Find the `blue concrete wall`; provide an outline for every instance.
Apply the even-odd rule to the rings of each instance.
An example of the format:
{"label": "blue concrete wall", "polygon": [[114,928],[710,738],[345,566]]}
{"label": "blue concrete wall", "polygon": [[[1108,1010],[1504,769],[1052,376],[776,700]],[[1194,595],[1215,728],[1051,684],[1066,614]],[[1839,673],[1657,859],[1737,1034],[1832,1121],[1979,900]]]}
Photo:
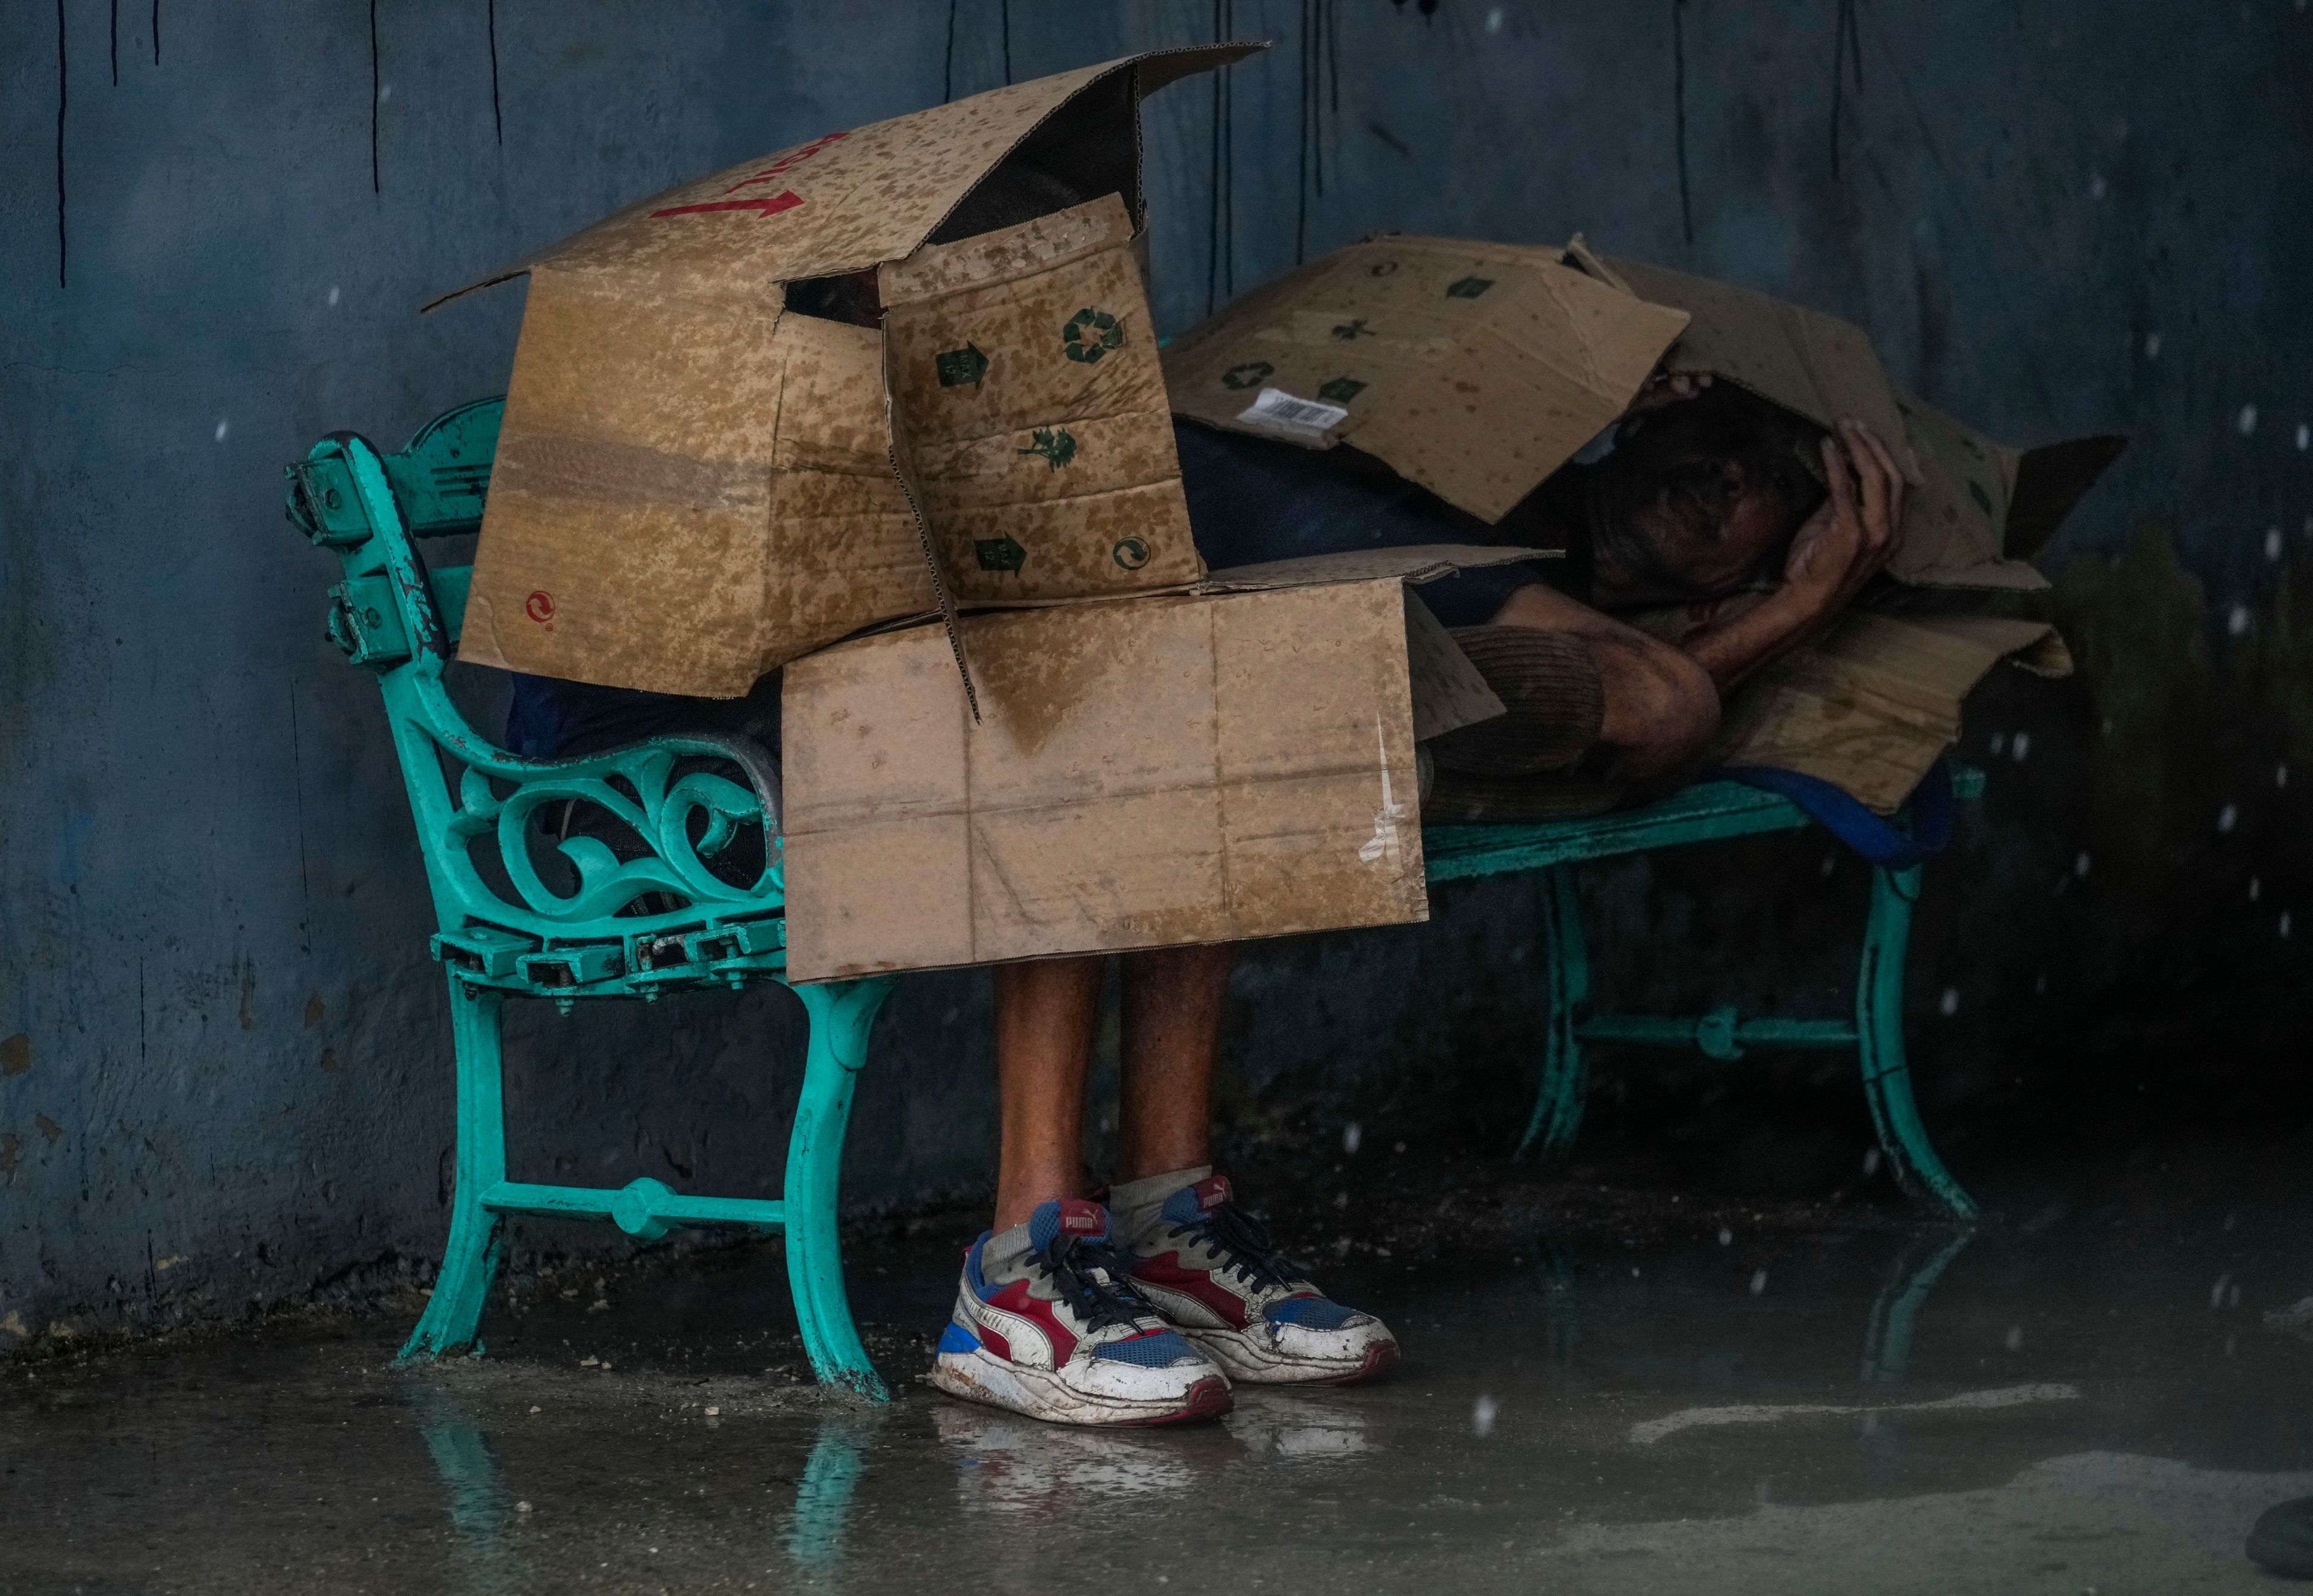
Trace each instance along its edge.
{"label": "blue concrete wall", "polygon": [[[446,1026],[413,844],[373,689],[320,639],[326,561],[279,520],[279,467],[325,430],[352,426],[391,446],[435,411],[504,386],[521,290],[495,290],[420,319],[416,304],[637,197],[745,156],[985,86],[1212,33],[1210,6],[1042,1],[649,7],[533,0],[210,6],[18,0],[0,19],[0,1349],[65,1325],[230,1311],[429,1254],[440,1232],[449,1130]],[[2300,0],[2195,8],[2090,0],[1561,5],[1231,3],[1236,35],[1281,40],[1226,84],[1185,83],[1151,106],[1148,154],[1160,318],[1175,329],[1295,260],[1378,228],[1600,243],[1809,299],[1870,325],[1901,381],[2017,440],[2124,425],[2140,439],[2047,562],[2068,572],[2058,602],[2090,669],[2067,688],[1995,683],[1970,724],[1969,751],[2001,750],[1992,802],[1923,925],[1920,1050],[1931,1101],[1988,1121],[2036,1063],[2054,1083],[2221,1035],[2220,1077],[2269,1081],[2313,1030],[2286,995],[2309,987],[2281,917],[2307,883],[2302,793],[2313,781],[2313,676],[2300,564],[2312,542],[2313,153],[2306,94],[2313,27]],[[1502,1046],[1530,1035],[1531,900],[1515,883],[1447,893],[1437,926],[1266,950],[1242,974],[1234,1068],[1254,1092],[1391,1093],[1419,1119],[1407,1067],[1488,1106],[1516,1099]],[[795,1071],[795,1005],[775,991],[735,1005],[691,1000],[583,1029],[525,1016],[512,1042],[516,1166],[764,1190],[776,1180]],[[1758,883],[1816,870],[1821,844],[1776,844],[1723,866],[1684,862],[1599,873],[1594,904],[1629,949],[1608,969],[1667,1000],[1714,977],[1753,996],[1818,996],[1840,979],[1830,933],[1852,912],[1853,867],[1792,908]],[[847,1196],[888,1205],[983,1179],[989,1146],[984,982],[950,975],[906,983],[862,1093]],[[1646,952],[1664,929],[1708,932],[1759,958]],[[1217,110],[1228,180],[1214,186]]]}

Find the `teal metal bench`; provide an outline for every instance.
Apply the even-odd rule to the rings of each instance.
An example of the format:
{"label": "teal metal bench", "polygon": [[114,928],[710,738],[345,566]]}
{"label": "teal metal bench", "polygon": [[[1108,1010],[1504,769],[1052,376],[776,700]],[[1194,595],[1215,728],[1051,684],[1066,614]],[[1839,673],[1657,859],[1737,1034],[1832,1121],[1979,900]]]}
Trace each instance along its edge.
{"label": "teal metal bench", "polygon": [[[1433,882],[1541,870],[1548,1007],[1538,1094],[1516,1153],[1564,1152],[1578,1134],[1589,1090],[1588,1045],[1598,1042],[1693,1048],[1719,1063],[1736,1063],[1749,1049],[1853,1049],[1858,1054],[1863,1091],[1883,1153],[1904,1192],[1963,1221],[1975,1218],[1978,1206],[1947,1169],[1927,1136],[1912,1092],[1903,1033],[1905,955],[1922,869],[1874,866],[1869,907],[1861,941],[1851,1018],[1742,1018],[1729,1006],[1694,1017],[1605,1013],[1593,1005],[1587,945],[1573,867],[1579,863],[1685,845],[1804,829],[1816,822],[1782,796],[1727,780],[1699,784],[1650,806],[1578,820],[1530,825],[1430,827],[1423,831],[1428,878]],[[1974,800],[1983,793],[1983,772],[1964,767],[1954,773],[1955,797]]]}
{"label": "teal metal bench", "polygon": [[[509,995],[552,999],[567,1013],[581,1002],[780,980],[786,966],[776,769],[767,751],[735,740],[665,737],[590,757],[543,763],[510,755],[472,730],[450,699],[444,677],[464,609],[469,568],[427,569],[416,539],[478,529],[502,407],[492,399],[441,416],[391,457],[352,434],[332,434],[289,469],[289,517],[316,543],[339,555],[345,577],[330,591],[329,636],[350,660],[377,674],[418,831],[439,925],[431,947],[448,980],[456,1066],[456,1181],[448,1244],[429,1305],[400,1355],[416,1360],[472,1348],[498,1260],[499,1233],[508,1215],[609,1221],[638,1241],[657,1240],[676,1225],[733,1225],[782,1232],[801,1337],[818,1376],[879,1399],[886,1394],[857,1337],[846,1299],[836,1224],[839,1166],[854,1084],[889,978],[795,987],[810,1022],[805,1065],[779,1201],[686,1196],[645,1176],[616,1189],[540,1184],[507,1179],[501,1080],[501,1010]],[[563,836],[550,844],[543,826],[560,812]],[[574,806],[590,824],[569,836]]]}
{"label": "teal metal bench", "polygon": [[[345,575],[330,592],[329,638],[379,679],[439,925],[430,945],[448,980],[456,1068],[456,1182],[448,1243],[431,1302],[401,1355],[410,1361],[474,1349],[506,1215],[610,1221],[637,1241],[656,1241],[675,1226],[732,1225],[783,1232],[796,1312],[815,1372],[875,1398],[886,1394],[858,1339],[845,1294],[836,1224],[839,1165],[855,1080],[890,978],[794,987],[810,1022],[805,1065],[780,1200],[684,1196],[646,1176],[616,1189],[531,1183],[506,1178],[500,1025],[507,996],[550,999],[567,1013],[581,1002],[785,981],[785,921],[775,765],[768,752],[734,739],[665,737],[580,759],[544,763],[511,755],[472,730],[450,699],[444,676],[463,617],[470,568],[427,569],[418,540],[479,529],[502,407],[494,398],[440,416],[390,456],[354,434],[333,434],[287,469],[289,518],[315,543],[339,555]],[[1876,871],[1851,1020],[1740,1019],[1728,1008],[1686,1019],[1595,1012],[1572,865],[1584,861],[1813,825],[1786,799],[1731,783],[1708,783],[1645,809],[1542,825],[1427,828],[1428,877],[1433,881],[1543,871],[1550,1009],[1538,1098],[1518,1151],[1561,1152],[1577,1134],[1587,1090],[1587,1045],[1596,1041],[1688,1046],[1727,1062],[1751,1048],[1855,1048],[1881,1144],[1905,1188],[1965,1220],[1976,1209],[1930,1145],[1910,1092],[1902,1037],[1904,955],[1920,871]],[[596,822],[571,836],[567,818],[578,805]],[[1980,773],[1963,772],[1962,796],[1980,791]]]}

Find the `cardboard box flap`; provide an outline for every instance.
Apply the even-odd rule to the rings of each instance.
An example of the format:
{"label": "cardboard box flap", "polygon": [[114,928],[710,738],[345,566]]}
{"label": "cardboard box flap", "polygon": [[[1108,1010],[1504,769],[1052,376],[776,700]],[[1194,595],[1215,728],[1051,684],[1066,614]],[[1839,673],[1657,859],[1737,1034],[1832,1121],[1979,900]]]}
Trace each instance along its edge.
{"label": "cardboard box flap", "polygon": [[2026,451],[2001,445],[1926,402],[1901,394],[1898,400],[1925,478],[1907,500],[1903,543],[1889,566],[1889,574],[1909,584],[2027,591],[2049,585],[2027,562],[2124,445],[2125,438],[2094,435]]}
{"label": "cardboard box flap", "polygon": [[2005,552],[2013,558],[2028,559],[2037,555],[2072,509],[2128,444],[2125,435],[2102,434],[2072,439],[2025,450],[2001,449],[2009,469],[2010,493],[2005,528]]}
{"label": "cardboard box flap", "polygon": [[1715,754],[1717,763],[1783,767],[1834,783],[1880,814],[1893,813],[1959,733],[1961,704],[1976,684],[2003,657],[2045,673],[2066,663],[2061,640],[2046,623],[1980,615],[1892,616],[1860,610],[1848,613],[1820,638],[1776,660],[1744,682],[1728,701]]}
{"label": "cardboard box flap", "polygon": [[1489,523],[1497,521],[1627,408],[1686,321],[1683,312],[1648,303],[1566,263],[1562,250],[1393,234],[1350,245],[1247,295],[1174,341],[1164,357],[1175,414],[1215,426],[1324,449],[1349,441],[1405,477]]}
{"label": "cardboard box flap", "polygon": [[1387,578],[1415,584],[1438,580],[1459,571],[1526,561],[1561,557],[1563,551],[1509,546],[1414,545],[1351,551],[1237,566],[1209,573],[1197,586],[1201,592],[1249,592]]}
{"label": "cardboard box flap", "polygon": [[[1139,220],[1139,147],[1130,124],[1139,98],[1184,76],[1229,64],[1267,46],[1235,43],[1147,53],[1001,88],[852,130],[831,133],[654,195],[519,262],[444,295],[426,308],[544,265],[574,273],[631,275],[666,294],[708,294],[862,270],[904,256],[927,241],[1007,158],[1021,153],[1047,180],[1074,189],[1071,203],[1120,191]],[[1091,140],[1055,136],[1053,153],[1030,148],[1047,123],[1104,86],[1116,97],[1109,119],[1121,136]],[[1081,143],[1098,171],[1085,171],[1057,148]],[[1061,127],[1054,135],[1082,135],[1084,129]]]}
{"label": "cardboard box flap", "polygon": [[1609,264],[1643,300],[1687,311],[1693,320],[1670,353],[1669,368],[1680,372],[1707,372],[1731,381],[1828,430],[1842,418],[1860,418],[1886,443],[1910,481],[1921,481],[1895,394],[1868,335],[1851,322],[1760,292],[1624,258],[1610,257]]}
{"label": "cardboard box flap", "polygon": [[1085,598],[1179,586],[1203,574],[1189,524],[1165,383],[1130,216],[1121,197],[1114,195],[954,243],[928,245],[879,270],[884,309],[884,378],[890,395],[894,460],[924,520],[928,545],[945,587],[960,604]]}

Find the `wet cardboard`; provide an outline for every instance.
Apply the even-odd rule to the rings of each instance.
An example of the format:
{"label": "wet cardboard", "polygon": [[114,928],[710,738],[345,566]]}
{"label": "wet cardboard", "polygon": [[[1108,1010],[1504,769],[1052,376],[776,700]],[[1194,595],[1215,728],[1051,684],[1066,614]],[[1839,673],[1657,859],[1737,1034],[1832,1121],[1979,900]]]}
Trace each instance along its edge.
{"label": "wet cardboard", "polygon": [[1081,598],[1180,585],[1205,574],[1191,534],[1165,386],[1131,219],[1120,195],[952,244],[927,246],[881,269],[885,378],[892,399],[893,455],[956,602]]}
{"label": "wet cardboard", "polygon": [[2125,443],[2121,437],[2091,435],[2026,451],[2003,445],[1899,390],[1888,380],[1869,336],[1851,322],[1755,291],[1631,259],[1589,256],[1579,239],[1570,249],[1649,301],[1684,310],[1692,318],[1665,362],[1672,372],[1711,373],[1826,428],[1845,417],[1861,419],[1895,450],[1910,485],[1902,541],[1887,568],[1891,577],[1912,586],[2032,592],[2048,584],[2027,561]]}
{"label": "wet cardboard", "polygon": [[1907,498],[1903,541],[1889,566],[1890,575],[1916,585],[2033,592],[2050,584],[2029,563],[2067,514],[2125,445],[2124,437],[2098,434],[2023,450],[2000,443],[1911,395],[1899,395],[1899,404],[1923,469],[1923,481]]}
{"label": "wet cardboard", "polygon": [[980,612],[962,618],[980,699],[977,723],[938,627],[916,627],[853,640],[794,662],[783,679],[784,845],[790,979],[804,980],[1417,921],[1427,916],[1414,744],[1502,707],[1406,584],[1409,578],[1517,558],[1530,551],[1447,548],[1386,551],[1222,573],[1184,593]]}
{"label": "wet cardboard", "polygon": [[2071,662],[2058,635],[2047,623],[1986,615],[1893,615],[1865,609],[1844,614],[1822,636],[1770,662],[1738,686],[1727,700],[1713,759],[1719,764],[1782,767],[1831,782],[1881,814],[1892,814],[1960,734],[1962,705],[1968,693],[2004,658],[2043,675],[2069,675]]}
{"label": "wet cardboard", "polygon": [[[1140,216],[1138,103],[1157,86],[1250,54],[1254,45],[1148,54],[1001,89],[883,123],[823,136],[642,201],[473,287],[527,273],[532,279],[474,573],[472,616],[461,657],[488,664],[602,684],[717,697],[743,695],[766,670],[863,627],[937,606],[944,572],[928,557],[892,461],[889,417],[861,415],[861,403],[884,404],[881,343],[836,338],[787,308],[787,284],[875,268],[969,226],[984,184],[1011,173],[1067,209],[1114,193],[1137,228]],[[902,575],[901,535],[918,543],[919,576]],[[1130,314],[1146,329],[1145,295]]]}
{"label": "wet cardboard", "polygon": [[1649,303],[1569,264],[1561,249],[1393,235],[1350,245],[1254,291],[1173,341],[1164,358],[1174,412],[1204,424],[1322,449],[1349,443],[1466,512],[1494,522],[1623,412],[1688,320],[1684,311]]}

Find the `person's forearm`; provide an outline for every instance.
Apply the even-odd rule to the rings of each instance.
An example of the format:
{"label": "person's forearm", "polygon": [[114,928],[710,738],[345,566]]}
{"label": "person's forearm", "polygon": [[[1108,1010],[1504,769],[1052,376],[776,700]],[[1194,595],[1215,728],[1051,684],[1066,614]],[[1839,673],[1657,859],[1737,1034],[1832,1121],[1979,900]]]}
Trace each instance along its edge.
{"label": "person's forearm", "polygon": [[1803,640],[1832,615],[1833,608],[1788,589],[1780,589],[1750,606],[1720,618],[1713,618],[1681,637],[1677,645],[1702,667],[1722,694],[1752,671]]}

